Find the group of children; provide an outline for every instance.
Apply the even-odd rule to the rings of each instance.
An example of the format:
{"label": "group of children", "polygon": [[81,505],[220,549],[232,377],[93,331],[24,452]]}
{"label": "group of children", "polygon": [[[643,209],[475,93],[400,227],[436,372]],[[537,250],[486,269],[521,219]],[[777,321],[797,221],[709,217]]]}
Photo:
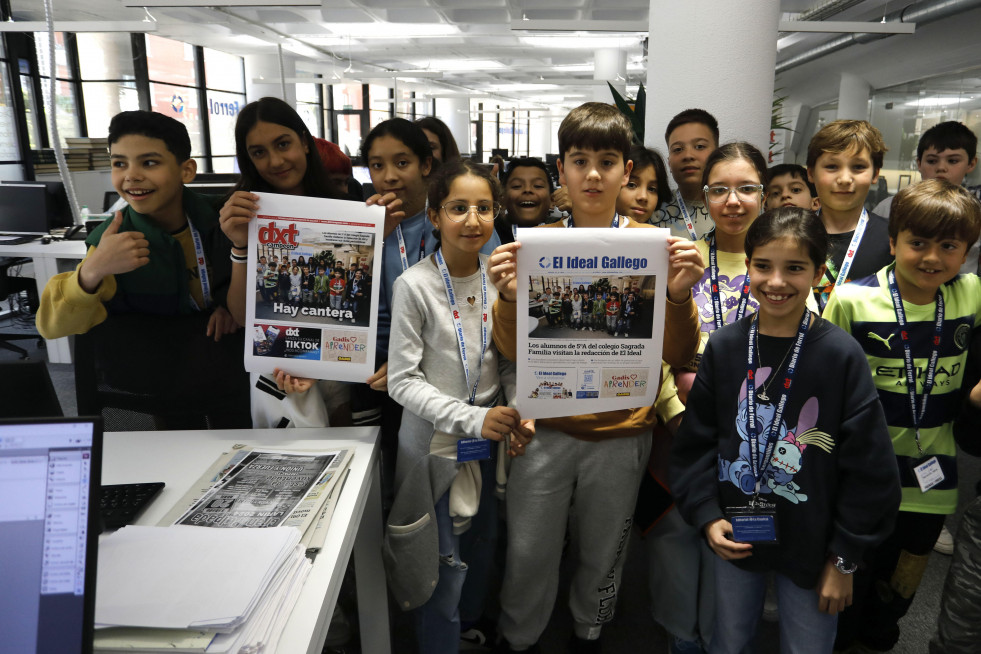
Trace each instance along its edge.
{"label": "group of children", "polygon": [[587,288],[581,285],[573,290],[568,285],[562,290],[553,290],[549,287],[545,287],[544,294],[539,297],[549,328],[566,327],[579,331],[606,331],[609,335],[628,337],[631,329],[637,322],[641,315],[642,302],[638,290],[619,292],[616,286],[597,289],[591,285]]}
{"label": "group of children", "polygon": [[358,317],[361,308],[370,296],[370,275],[354,262],[347,271],[341,266],[335,267],[328,275],[329,263],[311,258],[309,266],[303,257],[279,264],[277,255],[268,258],[261,254],[256,267],[256,287],[262,301],[266,303],[277,302],[287,303],[293,306],[326,307],[337,309],[349,309]]}
{"label": "group of children", "polygon": [[[392,593],[412,613],[420,652],[456,652],[462,635],[489,615],[498,524],[496,489],[506,498],[506,542],[496,652],[535,652],[556,600],[567,532],[575,553],[569,595],[574,631],[566,652],[599,652],[602,629],[613,617],[643,476],[660,466],[676,506],[649,533],[654,617],[674,636],[673,651],[741,652],[753,639],[769,575],[775,578],[785,652],[888,651],[898,639],[898,620],[909,606],[943,522],[958,504],[952,423],[964,400],[981,407],[981,390],[961,388],[968,346],[981,319],[981,287],[968,252],[981,233],[981,205],[949,170],[968,171],[976,161],[976,140],[924,133],[920,172],[946,170],[897,194],[887,220],[863,208],[886,151],[877,129],[863,121],[836,121],[822,128],[809,144],[806,168],[767,169],[761,153],[749,143],[719,144],[718,123],[704,110],[682,111],[667,128],[668,166],[680,190],[669,198],[666,167],[655,152],[633,145],[630,122],[610,104],[588,103],[572,110],[560,125],[558,173],[575,218],[542,225],[554,229],[670,227],[661,391],[653,406],[529,422],[513,408],[519,243],[511,226],[545,224],[551,182],[528,160],[504,173],[508,193],[486,168],[455,157],[439,163],[422,128],[397,118],[372,128],[361,149],[377,193],[366,202],[386,209],[378,333],[378,370],[364,385],[399,407],[395,432],[394,501],[387,521],[385,555]],[[129,205],[88,237],[89,252],[75,271],[54,277],[45,290],[37,326],[47,338],[82,332],[113,314],[213,312],[207,329],[217,338],[245,323],[247,228],[259,209],[257,191],[336,198],[309,131],[287,103],[267,97],[244,107],[234,128],[242,181],[220,209],[182,186],[195,175],[184,126],[153,112],[124,112],[113,119],[109,132],[113,185]],[[610,291],[600,302],[607,330],[629,332],[636,294]],[[315,382],[279,371],[274,380],[283,396],[325,402]],[[567,324],[583,328],[598,299],[573,290]],[[351,286],[342,268],[333,273],[340,293]],[[283,272],[270,261],[279,295]]]}

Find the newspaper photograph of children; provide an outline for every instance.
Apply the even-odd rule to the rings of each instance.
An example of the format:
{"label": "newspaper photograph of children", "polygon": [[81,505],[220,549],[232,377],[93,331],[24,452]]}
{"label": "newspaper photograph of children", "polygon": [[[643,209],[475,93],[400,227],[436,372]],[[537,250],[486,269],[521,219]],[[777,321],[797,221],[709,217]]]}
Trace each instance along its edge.
{"label": "newspaper photograph of children", "polygon": [[375,234],[365,231],[327,231],[300,223],[293,226],[297,233],[290,239],[259,239],[255,269],[256,290],[255,315],[257,321],[313,323],[324,326],[339,325],[365,327],[369,326],[373,261],[375,250]]}
{"label": "newspaper photograph of children", "polygon": [[655,293],[656,275],[591,276],[585,275],[531,275],[528,280],[529,337],[584,340],[653,338],[652,306]]}

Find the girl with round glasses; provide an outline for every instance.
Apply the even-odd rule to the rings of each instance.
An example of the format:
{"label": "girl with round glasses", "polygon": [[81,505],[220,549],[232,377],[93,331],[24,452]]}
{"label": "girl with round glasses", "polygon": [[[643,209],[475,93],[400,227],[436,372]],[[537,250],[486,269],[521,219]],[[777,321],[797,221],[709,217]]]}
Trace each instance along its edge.
{"label": "girl with round glasses", "polygon": [[[496,533],[498,500],[494,492],[498,460],[525,452],[523,443],[511,440],[511,432],[518,424],[518,412],[506,405],[514,399],[515,365],[500,356],[491,336],[493,317],[491,308],[499,293],[487,274],[487,257],[480,250],[494,235],[494,217],[500,208],[501,186],[486,169],[465,159],[447,163],[435,175],[428,192],[428,223],[438,231],[439,244],[435,252],[409,268],[394,283],[392,323],[389,374],[389,395],[404,407],[398,438],[395,500],[389,517],[385,551],[392,589],[407,589],[420,602],[399,601],[411,607],[419,651],[433,654],[456,653],[460,645],[461,623],[465,629],[478,620],[489,585]],[[430,544],[418,535],[426,529],[407,529],[419,521],[419,509],[425,513],[428,500],[435,523]],[[436,579],[418,572],[438,564]],[[464,447],[481,451],[476,456],[464,455]],[[496,281],[505,287],[508,280]]]}

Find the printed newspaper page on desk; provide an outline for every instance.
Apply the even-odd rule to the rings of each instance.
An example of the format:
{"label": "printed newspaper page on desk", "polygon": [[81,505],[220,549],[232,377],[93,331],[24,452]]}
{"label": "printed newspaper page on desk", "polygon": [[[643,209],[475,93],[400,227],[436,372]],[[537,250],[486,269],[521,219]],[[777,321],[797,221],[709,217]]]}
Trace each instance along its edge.
{"label": "printed newspaper page on desk", "polygon": [[660,368],[667,272],[666,229],[519,229],[517,321],[517,408],[524,419],[568,416],[644,406],[654,402]]}
{"label": "printed newspaper page on desk", "polygon": [[249,372],[270,373],[277,367],[292,375],[342,381],[362,381],[373,374],[379,285],[372,282],[380,278],[384,209],[355,202],[259,193],[260,215],[249,224],[249,291],[247,295],[245,367]]}

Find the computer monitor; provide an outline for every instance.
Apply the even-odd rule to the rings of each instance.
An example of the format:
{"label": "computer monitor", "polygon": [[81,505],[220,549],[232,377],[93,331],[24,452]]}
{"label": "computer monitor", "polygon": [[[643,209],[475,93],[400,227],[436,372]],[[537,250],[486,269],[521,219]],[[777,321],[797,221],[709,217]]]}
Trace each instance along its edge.
{"label": "computer monitor", "polygon": [[362,184],[372,184],[369,169],[365,166],[352,166],[352,175],[356,180]]}
{"label": "computer monitor", "polygon": [[50,197],[45,187],[33,185],[12,183],[8,184],[0,184],[0,233],[44,235],[48,233],[51,228],[50,224]]}
{"label": "computer monitor", "polygon": [[0,579],[4,579],[0,598],[0,631],[3,651],[43,654],[91,654],[93,645],[98,525],[98,491],[101,474],[102,431],[95,419],[65,418],[41,420],[0,421],[0,552]]}
{"label": "computer monitor", "polygon": [[49,196],[48,211],[48,217],[49,229],[61,227],[70,227],[75,223],[64,184],[60,181],[1,181],[1,185],[40,186],[45,188]]}

